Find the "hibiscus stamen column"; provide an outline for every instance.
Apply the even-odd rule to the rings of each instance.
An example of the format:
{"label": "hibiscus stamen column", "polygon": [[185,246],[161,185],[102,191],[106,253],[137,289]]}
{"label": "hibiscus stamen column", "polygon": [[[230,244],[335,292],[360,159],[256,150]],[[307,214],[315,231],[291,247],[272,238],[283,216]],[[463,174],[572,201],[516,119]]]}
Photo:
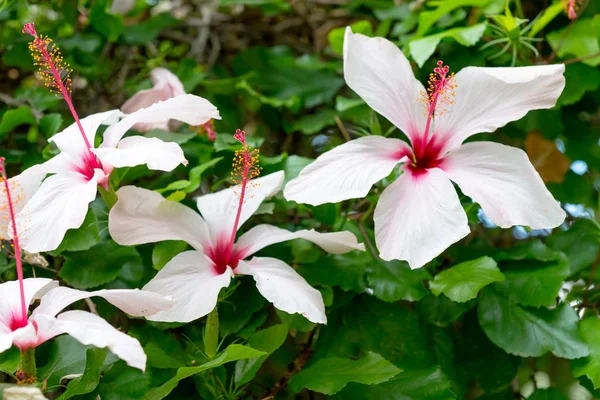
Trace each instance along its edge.
{"label": "hibiscus stamen column", "polygon": [[0,174],[3,182],[10,218],[12,226],[14,255],[17,269],[17,275],[19,283],[21,312],[18,318],[13,322],[16,327],[23,327],[27,325],[27,307],[24,294],[23,273],[20,248],[15,219],[15,214],[10,189],[10,187],[5,168],[5,161],[4,157],[0,157]]}
{"label": "hibiscus stamen column", "polygon": [[29,48],[32,54],[34,61],[34,65],[38,66],[40,75],[44,78],[46,87],[57,94],[63,97],[78,127],[86,146],[87,154],[86,160],[92,168],[100,168],[100,167],[95,155],[90,150],[92,147],[86,135],[77,113],[73,105],[71,97],[71,80],[70,76],[71,70],[69,65],[65,62],[59,49],[49,37],[37,34],[34,23],[25,24],[22,32],[31,35],[34,39],[30,43]]}
{"label": "hibiscus stamen column", "polygon": [[422,157],[429,141],[429,136],[431,125],[431,121],[436,117],[443,115],[446,111],[446,106],[454,103],[455,90],[457,86],[454,77],[454,73],[449,73],[449,65],[444,66],[441,60],[437,62],[437,66],[430,75],[428,82],[428,93],[422,92],[422,99],[419,100],[426,104],[426,111],[427,117],[426,124],[422,138],[422,143],[418,144],[415,149],[419,156]]}
{"label": "hibiscus stamen column", "polygon": [[[237,186],[239,190],[238,194],[239,198],[236,214],[230,237],[226,244],[225,257],[218,262],[217,269],[219,273],[223,273],[228,265],[234,268],[237,264],[237,260],[230,262],[231,257],[241,216],[242,209],[247,195],[248,186],[252,184],[251,180],[257,177],[260,173],[261,169],[258,165],[259,153],[258,149],[250,149],[246,142],[245,135],[245,131],[238,129],[233,137],[242,144],[242,149],[236,151],[233,163],[234,170],[231,174],[232,180]],[[210,359],[214,358],[217,352],[219,330],[218,307],[216,307],[208,314],[204,332],[204,345],[206,354]]]}
{"label": "hibiscus stamen column", "polygon": [[[12,226],[14,255],[16,264],[17,274],[19,284],[20,304],[20,315],[17,316],[13,315],[13,319],[10,323],[10,327],[13,331],[20,328],[27,326],[28,322],[27,312],[28,308],[26,303],[24,289],[24,280],[19,239],[15,217],[14,205],[12,200],[11,191],[5,168],[5,161],[4,157],[0,157],[0,177],[3,182],[10,219]],[[32,348],[26,350],[21,353],[21,366],[16,375],[19,383],[31,383],[36,381],[36,369],[34,349]]]}

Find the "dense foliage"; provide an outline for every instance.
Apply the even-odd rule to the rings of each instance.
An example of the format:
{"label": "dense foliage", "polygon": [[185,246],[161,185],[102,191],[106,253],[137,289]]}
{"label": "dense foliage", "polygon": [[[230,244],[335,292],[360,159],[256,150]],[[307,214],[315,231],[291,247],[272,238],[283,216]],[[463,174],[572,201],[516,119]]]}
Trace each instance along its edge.
{"label": "dense foliage", "polygon": [[[172,131],[155,129],[145,135],[180,144],[189,163],[166,173],[145,167],[119,168],[109,177],[114,188],[132,185],[156,191],[171,200],[194,207],[194,198],[232,186],[232,164],[240,145],[232,136],[238,127],[247,131],[247,144],[260,149],[261,177],[283,169],[287,183],[317,156],[353,138],[372,134],[407,139],[384,118],[373,111],[344,83],[342,55],[345,26],[365,35],[386,37],[398,45],[411,62],[416,76],[424,83],[440,58],[456,72],[467,66],[505,67],[565,63],[566,87],[554,108],[529,112],[523,119],[468,140],[488,140],[522,148],[568,216],[563,224],[552,230],[534,230],[520,226],[504,230],[494,225],[470,198],[459,193],[472,232],[421,268],[411,270],[405,261],[383,261],[374,245],[373,211],[380,195],[399,171],[375,185],[366,198],[314,206],[286,201],[281,192],[264,203],[241,231],[264,222],[293,231],[313,228],[320,232],[352,231],[368,251],[333,255],[302,239],[267,246],[257,254],[285,261],[321,292],[327,309],[327,325],[315,324],[300,315],[279,311],[259,293],[252,277],[242,275],[221,291],[216,313],[189,323],[164,323],[129,317],[101,298],[77,302],[72,309],[91,310],[139,341],[148,357],[145,373],[129,366],[106,349],[87,346],[64,334],[35,348],[38,385],[48,398],[114,399],[321,398],[330,396],[342,399],[590,399],[600,395],[600,275],[596,271],[600,258],[599,185],[600,161],[600,2],[559,0],[413,0],[257,0],[71,1],[33,2],[0,0],[0,144],[10,177],[59,153],[48,139],[74,122],[65,103],[43,85],[33,63],[22,24],[33,21],[38,31],[54,39],[70,66],[73,102],[80,116],[119,108],[137,92],[152,87],[150,72],[159,66],[169,69],[182,81],[185,91],[209,99],[219,110],[222,119],[196,128],[182,123]],[[176,255],[190,248],[183,240],[121,247],[109,236],[107,200],[98,195],[80,228],[70,230],[56,251],[23,255],[25,276],[57,279],[61,285],[83,290],[141,288]],[[18,380],[23,361],[20,350],[14,346],[0,357],[0,393]],[[1,282],[17,280],[15,261],[8,240],[0,259]],[[218,326],[218,352],[214,353],[214,326]]]}

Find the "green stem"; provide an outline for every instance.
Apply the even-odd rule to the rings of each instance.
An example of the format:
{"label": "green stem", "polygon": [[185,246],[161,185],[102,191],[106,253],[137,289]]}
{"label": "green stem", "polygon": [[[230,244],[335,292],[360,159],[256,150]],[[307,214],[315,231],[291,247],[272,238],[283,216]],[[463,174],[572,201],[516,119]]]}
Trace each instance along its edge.
{"label": "green stem", "polygon": [[108,209],[110,211],[111,209],[117,201],[118,199],[117,195],[113,187],[109,184],[108,190],[106,190],[100,186],[98,186],[98,189],[100,193],[102,198]]}
{"label": "green stem", "polygon": [[21,353],[21,358],[20,369],[23,373],[23,379],[18,379],[27,382],[36,382],[36,372],[35,349],[31,348]]}
{"label": "green stem", "polygon": [[521,0],[515,0],[517,15],[519,18],[523,19],[525,18],[521,2]]}
{"label": "green stem", "polygon": [[212,359],[216,356],[218,348],[219,336],[219,324],[218,307],[216,306],[208,315],[205,327],[204,334],[204,342],[205,352],[208,358]]}

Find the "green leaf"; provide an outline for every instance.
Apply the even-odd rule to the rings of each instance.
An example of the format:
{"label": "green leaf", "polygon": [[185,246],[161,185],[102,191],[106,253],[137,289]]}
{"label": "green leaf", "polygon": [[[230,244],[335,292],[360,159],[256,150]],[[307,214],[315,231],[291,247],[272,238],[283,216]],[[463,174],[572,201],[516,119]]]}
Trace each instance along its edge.
{"label": "green leaf", "polygon": [[106,12],[106,1],[102,1],[96,1],[91,9],[89,17],[90,19],[90,25],[104,36],[109,42],[115,42],[124,30],[124,24],[121,16]]}
{"label": "green leaf", "polygon": [[550,351],[556,356],[569,359],[587,356],[589,351],[578,330],[577,324],[579,320],[575,311],[567,304],[563,303],[555,309],[523,307],[495,293],[491,290],[485,290],[479,300],[478,313],[479,321],[485,333],[492,342],[509,353],[525,357],[539,357]]}
{"label": "green leaf", "polygon": [[564,11],[564,4],[560,1],[556,1],[556,2],[547,7],[540,15],[533,24],[531,30],[527,34],[528,37],[534,37],[550,23],[553,19]]}
{"label": "green leaf", "polygon": [[252,320],[254,314],[263,308],[266,300],[259,292],[253,279],[249,278],[243,278],[233,294],[225,301],[219,303],[220,332],[222,336],[228,336],[240,331],[245,326]]}
{"label": "green leaf", "polygon": [[354,382],[369,385],[379,384],[387,381],[402,371],[376,353],[369,352],[365,357],[359,360],[354,360],[339,358],[328,358],[322,359],[304,369],[290,380],[290,385],[295,392],[299,392],[303,388],[307,388],[311,390],[329,395],[333,395],[339,391],[350,382]]}
{"label": "green leaf", "polygon": [[424,281],[432,277],[426,269],[422,269],[411,270],[406,262],[395,261],[387,262],[382,260],[378,262],[370,262],[366,276],[369,285],[373,290],[373,294],[378,298],[387,302],[395,302],[400,300],[413,301],[421,300],[428,292],[424,285]]}
{"label": "green leaf", "polygon": [[397,400],[420,400],[424,399],[439,400],[456,400],[457,396],[452,389],[452,382],[438,366],[425,369],[414,369],[406,370],[384,383],[374,386],[361,385],[352,383],[336,396],[342,400],[353,400],[374,399]]}
{"label": "green leaf", "polygon": [[284,167],[285,177],[285,183],[289,182],[290,180],[295,178],[301,171],[303,169],[312,162],[314,161],[314,159],[295,155],[291,155],[286,159]]}
{"label": "green leaf", "polygon": [[123,361],[119,361],[112,366],[109,370],[105,372],[100,383],[95,391],[85,398],[94,399],[99,398],[103,400],[135,400],[139,399],[149,391],[149,374],[128,366]]}
{"label": "green leaf", "polygon": [[139,264],[143,261],[135,248],[119,246],[114,242],[109,240],[100,243],[85,252],[69,253],[63,253],[66,260],[58,275],[72,286],[79,289],[86,289],[99,286],[116,279],[120,274],[125,265],[130,263]]}
{"label": "green leaf", "polygon": [[63,240],[57,249],[50,252],[51,255],[56,256],[66,251],[70,252],[77,251],[84,251],[89,249],[93,246],[97,244],[100,239],[98,221],[96,216],[90,208],[82,224],[79,228],[68,230]]}
{"label": "green leaf", "polygon": [[597,90],[600,86],[600,71],[596,68],[590,67],[580,63],[575,63],[566,65],[565,74],[566,85],[558,100],[558,105],[569,105],[574,104],[581,100],[585,93]]}
{"label": "green leaf", "polygon": [[537,307],[553,305],[564,280],[569,274],[569,265],[566,256],[562,253],[551,250],[539,241],[533,241],[521,246],[515,247],[497,254],[495,258],[499,263],[506,278],[503,282],[495,283],[494,287],[510,299],[524,305]]}
{"label": "green leaf", "polygon": [[429,294],[422,299],[418,305],[420,314],[421,314],[424,320],[431,324],[442,327],[447,326],[456,320],[473,306],[469,303],[461,303],[455,302],[444,296],[436,296]]}
{"label": "green leaf", "polygon": [[[600,15],[596,15],[592,18],[580,18],[571,25],[560,30],[554,31],[547,35],[547,40],[554,51],[556,51],[559,57],[564,58],[569,56],[578,57],[586,57],[600,52],[600,47],[599,43],[600,35]],[[583,59],[581,62],[592,67],[600,65],[600,56]]]}
{"label": "green leaf", "polygon": [[170,240],[161,242],[155,245],[152,252],[152,267],[157,270],[161,270],[171,259],[181,252],[186,249],[187,243],[183,241]]}
{"label": "green leaf", "polygon": [[[328,40],[333,52],[341,56],[343,52],[343,44],[346,28],[345,26],[332,29],[328,34]],[[353,33],[359,33],[368,36],[373,36],[373,27],[370,21],[366,20],[358,21],[351,24],[350,27]]]}
{"label": "green leaf", "polygon": [[35,124],[36,122],[35,118],[30,108],[26,106],[19,106],[18,108],[9,110],[4,113],[0,122],[0,138],[13,130],[17,127],[21,125],[28,125]]}
{"label": "green leaf", "polygon": [[568,397],[557,389],[550,387],[552,388],[540,389],[537,390],[526,399],[530,400],[568,400]]}
{"label": "green leaf", "polygon": [[49,138],[57,133],[58,133],[63,121],[62,115],[57,113],[52,113],[46,115],[40,119],[39,124],[39,128],[43,135],[47,138]]}
{"label": "green leaf", "polygon": [[418,37],[422,36],[429,31],[429,30],[436,22],[456,8],[469,6],[476,7],[482,7],[488,4],[492,0],[444,0],[443,2],[439,2],[439,7],[431,11],[424,11],[419,14],[419,24],[416,35]]}
{"label": "green leaf", "polygon": [[284,324],[279,324],[257,332],[250,337],[247,344],[252,348],[257,350],[266,352],[267,354],[257,358],[245,359],[237,361],[235,368],[235,382],[237,386],[244,385],[252,380],[267,357],[280,347],[286,340],[288,332],[288,327]]}
{"label": "green leaf", "polygon": [[435,276],[434,280],[430,282],[430,290],[438,297],[440,293],[444,293],[447,297],[456,302],[462,303],[475,298],[480,289],[493,282],[503,281],[505,278],[498,268],[496,263],[491,257],[482,257],[477,259],[461,263],[439,273]]}
{"label": "green leaf", "polygon": [[178,384],[182,380],[206,370],[218,367],[226,363],[239,360],[260,357],[266,354],[265,352],[256,350],[239,344],[232,344],[225,349],[218,357],[200,366],[192,367],[185,367],[179,368],[175,376],[159,387],[149,390],[142,399],[149,400],[160,400],[167,396]]}
{"label": "green leaf", "polygon": [[440,41],[445,38],[452,38],[462,45],[468,47],[475,45],[480,39],[486,28],[486,23],[480,23],[469,27],[461,28],[463,27],[449,29],[439,33],[414,40],[409,43],[409,50],[412,57],[420,68],[426,62],[434,52]]}
{"label": "green leaf", "polygon": [[290,314],[282,310],[276,309],[276,314],[281,321],[291,329],[296,330],[302,332],[308,332],[314,329],[317,324],[310,321],[299,313]]}
{"label": "green leaf", "polygon": [[89,348],[86,353],[86,365],[83,375],[72,380],[67,386],[66,391],[56,400],[65,400],[77,395],[80,395],[89,393],[96,389],[101,378],[101,368],[108,353],[108,348]]}
{"label": "green leaf", "polygon": [[594,317],[590,317],[581,321],[579,325],[580,332],[590,348],[590,354],[586,357],[573,360],[571,362],[573,373],[577,378],[584,375],[590,379],[595,389],[600,388],[600,319]]}
{"label": "green leaf", "polygon": [[184,190],[185,193],[189,193],[193,192],[199,188],[200,186],[202,176],[205,171],[214,166],[224,158],[222,157],[216,157],[205,163],[201,164],[190,169],[189,176],[190,185]]}
{"label": "green leaf", "polygon": [[140,23],[133,24],[125,27],[122,34],[125,42],[129,44],[136,44],[141,45],[152,41],[157,38],[161,31],[177,24],[177,20],[170,15],[170,13],[161,13],[146,20]]}
{"label": "green leaf", "polygon": [[156,189],[157,192],[162,194],[163,193],[169,191],[174,191],[184,189],[190,186],[190,181],[186,180],[179,180],[170,183],[165,187],[160,189]]}
{"label": "green leaf", "polygon": [[148,365],[155,368],[164,369],[175,369],[186,366],[185,364],[165,351],[165,350],[154,343],[149,343],[144,347],[144,351],[148,357]]}
{"label": "green leaf", "polygon": [[67,335],[62,335],[53,340],[48,355],[48,362],[42,367],[38,369],[38,380],[47,382],[47,387],[56,387],[62,378],[68,375],[83,374],[85,370],[86,360],[86,350],[88,347],[82,344],[72,337]]}
{"label": "green leaf", "polygon": [[573,275],[591,266],[596,257],[600,247],[600,230],[592,221],[584,219],[579,219],[566,231],[556,233],[548,238],[547,243],[552,249],[564,252],[569,260],[570,275]]}
{"label": "green leaf", "polygon": [[332,110],[327,109],[314,114],[310,114],[294,120],[292,123],[284,123],[284,126],[286,133],[301,132],[307,135],[311,135],[322,131],[327,126],[335,125],[335,119],[336,113]]}
{"label": "green leaf", "polygon": [[17,370],[19,366],[20,362],[20,358],[21,354],[18,348],[13,346],[4,352],[0,353],[0,371],[9,374],[14,374]]}
{"label": "green leaf", "polygon": [[[355,254],[330,255],[320,258],[317,262],[308,264],[301,265],[298,269],[299,273],[312,285],[331,286],[340,286],[344,291],[352,290],[358,293],[364,292],[367,286],[365,275],[370,265],[374,265],[377,262],[366,252]],[[389,289],[388,295],[388,288],[393,286],[380,281],[378,292],[385,297],[390,298],[398,293],[396,289]],[[375,279],[377,282],[377,275]]]}

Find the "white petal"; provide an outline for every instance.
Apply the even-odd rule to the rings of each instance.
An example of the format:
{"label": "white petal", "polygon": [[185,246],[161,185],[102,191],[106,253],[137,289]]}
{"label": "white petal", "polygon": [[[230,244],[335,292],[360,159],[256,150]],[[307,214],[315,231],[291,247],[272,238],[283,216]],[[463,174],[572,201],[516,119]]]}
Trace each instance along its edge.
{"label": "white petal", "polygon": [[19,386],[8,386],[3,389],[3,399],[6,400],[48,400],[43,394],[41,390],[37,387]]}
{"label": "white petal", "polygon": [[416,176],[408,171],[402,175],[383,192],[376,207],[374,215],[376,243],[382,259],[389,261],[395,259],[406,260],[412,269],[419,268],[437,256],[452,244],[469,234],[467,218],[452,183],[440,169],[434,168]]}
{"label": "white petal", "polygon": [[119,358],[123,360],[130,366],[144,371],[146,363],[146,356],[138,340],[131,337],[115,328],[100,317],[88,312],[76,310],[74,311],[68,311],[55,318],[47,315],[40,314],[36,315],[31,318],[38,326],[38,334],[41,340],[44,341],[61,334],[66,333],[73,337],[84,345],[91,345],[100,348],[106,347]]}
{"label": "white petal", "polygon": [[14,331],[0,329],[0,353],[10,348],[13,344],[23,351],[28,349],[37,347],[39,344],[43,343],[37,335],[36,327],[29,321],[27,325]]}
{"label": "white petal", "polygon": [[370,38],[361,34],[353,34],[349,26],[345,32],[344,47],[344,74],[347,85],[353,90],[373,109],[399,128],[414,142],[415,138],[423,132],[426,120],[424,108],[419,101],[425,91],[424,87],[415,77],[409,62],[398,47],[390,41],[380,37]]}
{"label": "white petal", "polygon": [[[18,318],[21,314],[20,287],[18,281],[9,281],[4,283],[0,284],[0,330],[8,328],[14,318]],[[29,278],[23,280],[25,302],[27,307],[36,299],[51,289],[57,286],[58,282],[45,278]]]}
{"label": "white petal", "polygon": [[207,225],[197,212],[177,202],[164,199],[159,193],[149,190],[132,186],[124,186],[117,191],[118,200],[109,213],[109,231],[112,238],[118,243],[124,245],[134,245],[157,242],[168,240],[183,240],[198,250],[202,250],[203,246],[210,245],[210,240]]}
{"label": "white petal", "polygon": [[294,269],[282,261],[274,258],[255,257],[248,261],[240,261],[235,271],[236,274],[252,275],[261,294],[277,308],[291,314],[298,313],[314,323],[326,323],[325,309],[321,293],[309,285],[302,276],[297,273]]}
{"label": "white petal", "polygon": [[108,128],[104,135],[104,141],[101,147],[115,147],[122,137],[131,127],[137,123],[146,123],[151,124],[163,122],[173,119],[181,121],[191,125],[200,125],[212,119],[220,119],[219,113],[216,107],[207,100],[201,97],[189,94],[185,94],[155,104],[149,107],[141,109],[129,115],[116,124]]}
{"label": "white petal", "polygon": [[446,113],[435,119],[435,135],[447,139],[446,149],[450,150],[457,147],[467,138],[477,133],[486,132],[492,132],[512,121],[519,120],[531,110],[550,108],[554,106],[565,85],[564,70],[564,64],[522,67],[514,68],[493,68],[467,67],[458,72],[455,77],[457,85],[454,104],[450,105]]}
{"label": "white petal", "polygon": [[[54,142],[61,151],[67,153],[73,158],[78,159],[86,150],[86,146],[77,124],[74,123],[64,130],[51,137],[48,141]],[[80,120],[82,127],[91,146],[94,147],[94,141],[97,129],[103,124],[108,125],[115,123],[122,114],[119,110],[112,110],[110,111],[94,114]]]}
{"label": "white petal", "polygon": [[80,300],[92,297],[102,297],[110,303],[127,313],[133,316],[147,316],[152,315],[160,311],[168,310],[172,305],[172,301],[158,294],[137,289],[132,290],[126,289],[106,289],[90,292],[78,290],[67,287],[58,287],[51,290],[42,297],[40,305],[33,311],[32,315],[42,314],[52,316],[54,316],[71,304]]}
{"label": "white petal", "polygon": [[[230,237],[234,224],[240,199],[239,194],[239,189],[237,186],[222,190],[216,193],[208,194],[197,198],[197,206],[208,225],[213,242],[217,244],[217,240],[223,234],[227,240]],[[281,188],[284,177],[283,171],[279,171],[253,180],[248,183],[242,209],[238,228],[257,210],[263,200],[276,194]]]}
{"label": "white petal", "polygon": [[17,216],[17,226],[22,247],[29,252],[34,253],[54,250],[59,246],[67,230],[81,226],[88,210],[89,203],[95,199],[98,180],[104,178],[104,172],[95,169],[95,175],[88,181],[81,175],[77,173],[66,173],[54,175],[46,179],[39,189]]}
{"label": "white petal", "polygon": [[321,155],[312,163],[302,170],[296,178],[288,182],[284,190],[284,198],[301,203],[307,203],[315,206],[326,203],[333,203],[353,198],[361,198],[367,195],[372,185],[390,174],[395,166],[402,161],[410,151],[407,144],[401,140],[385,138],[380,136],[367,136],[343,144]]}
{"label": "white petal", "polygon": [[103,163],[107,163],[117,168],[126,167],[131,167],[145,164],[149,169],[154,170],[170,171],[176,168],[180,164],[187,164],[183,151],[177,143],[171,142],[165,142],[157,138],[149,138],[141,136],[130,136],[119,141],[116,148],[106,147],[94,150]]}
{"label": "white petal", "polygon": [[262,224],[254,227],[240,237],[235,246],[236,251],[240,253],[240,258],[245,258],[265,247],[273,244],[295,239],[304,239],[312,242],[316,244],[326,251],[333,254],[342,254],[354,250],[365,251],[364,244],[358,243],[355,235],[348,231],[325,233],[321,233],[314,230],[302,230],[293,232],[270,225]]}
{"label": "white petal", "polygon": [[[18,214],[40,186],[42,179],[47,175],[43,172],[37,172],[31,168],[18,175],[8,179],[8,182],[14,214]],[[10,210],[8,204],[5,183],[0,180],[0,240],[5,240],[10,237],[8,233],[10,217]]]}
{"label": "white petal", "polygon": [[228,286],[233,275],[229,266],[223,274],[218,274],[213,267],[213,262],[203,253],[196,251],[187,251],[177,255],[168,263],[158,273],[143,289],[166,296],[172,296],[174,303],[172,308],[148,317],[149,320],[167,322],[181,322],[186,323],[204,316],[211,312],[217,304],[218,295],[221,289]]}
{"label": "white petal", "polygon": [[541,178],[530,162],[525,152],[520,149],[492,142],[473,142],[468,143],[449,153],[442,167],[446,173],[461,189],[467,195],[480,204],[484,212],[496,225],[505,228],[515,225],[525,225],[535,229],[546,229],[556,227],[564,221],[566,214],[545,186]]}
{"label": "white petal", "polygon": [[[121,110],[125,113],[130,114],[140,109],[148,107],[157,102],[166,100],[170,98],[186,94],[182,83],[176,75],[164,68],[156,68],[151,71],[151,77],[154,87],[150,89],[139,91],[122,105]],[[139,131],[147,131],[154,128],[161,127],[168,124],[164,121],[157,124],[137,124],[133,127]]]}

